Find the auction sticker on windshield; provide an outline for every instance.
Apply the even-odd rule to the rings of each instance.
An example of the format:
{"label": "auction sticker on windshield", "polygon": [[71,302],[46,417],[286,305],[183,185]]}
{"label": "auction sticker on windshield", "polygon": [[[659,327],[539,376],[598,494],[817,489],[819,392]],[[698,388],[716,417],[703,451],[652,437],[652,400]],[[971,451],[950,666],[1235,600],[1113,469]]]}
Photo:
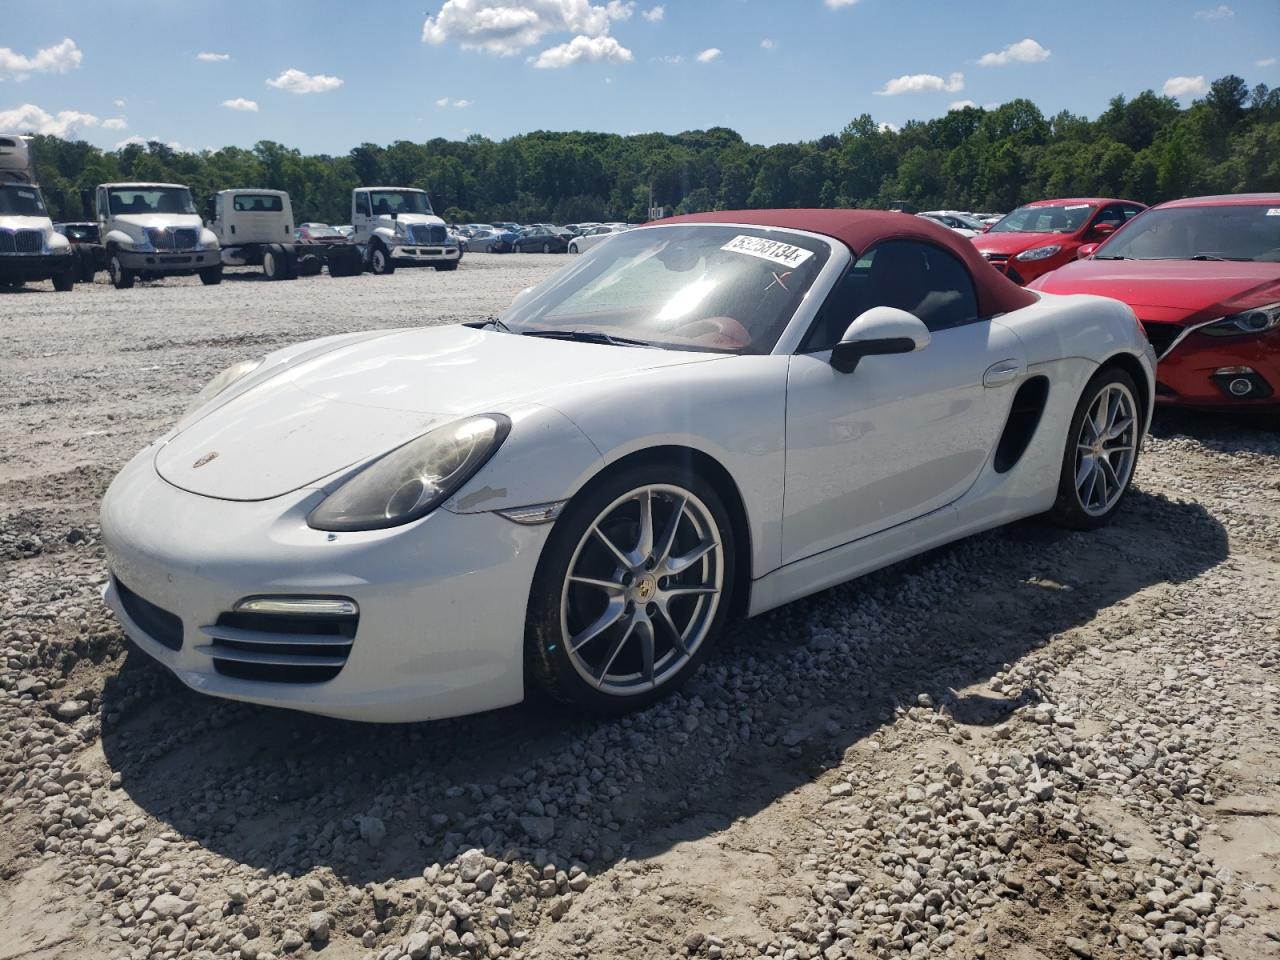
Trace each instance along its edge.
{"label": "auction sticker on windshield", "polygon": [[796,267],[803,263],[813,255],[812,251],[779,241],[739,234],[723,246],[722,250],[744,254],[785,266]]}

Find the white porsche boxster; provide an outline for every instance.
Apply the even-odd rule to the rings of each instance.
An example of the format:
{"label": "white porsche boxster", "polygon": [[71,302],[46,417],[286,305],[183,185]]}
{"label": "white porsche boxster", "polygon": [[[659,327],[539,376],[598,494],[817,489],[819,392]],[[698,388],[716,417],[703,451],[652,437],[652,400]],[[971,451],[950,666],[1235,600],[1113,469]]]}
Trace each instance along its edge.
{"label": "white porsche boxster", "polygon": [[357,720],[409,722],[512,705],[535,683],[556,699],[604,713],[639,707],[676,687],[705,661],[728,620],[769,609],[966,535],[1038,513],[1079,529],[1107,523],[1128,490],[1152,407],[1154,355],[1130,308],[1112,299],[1030,293],[997,274],[967,242],[935,223],[887,212],[793,210],[720,213],[677,218],[617,235],[518,297],[503,315],[470,323],[345,335],[297,345],[231,368],[210,383],[176,427],[129,462],[105,494],[101,521],[112,573],[105,597],[133,641],[196,691]]}

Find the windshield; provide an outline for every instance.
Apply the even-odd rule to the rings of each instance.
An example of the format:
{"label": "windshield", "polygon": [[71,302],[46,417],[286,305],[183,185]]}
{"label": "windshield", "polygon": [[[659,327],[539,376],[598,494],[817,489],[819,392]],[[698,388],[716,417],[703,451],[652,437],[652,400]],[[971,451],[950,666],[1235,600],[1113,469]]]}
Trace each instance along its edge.
{"label": "windshield", "polygon": [[630,231],[592,248],[571,266],[544,283],[533,295],[510,308],[502,318],[515,333],[592,331],[663,347],[732,353],[769,354],[830,255],[825,241],[783,230],[703,224],[692,224]]}
{"label": "windshield", "polygon": [[433,211],[426,193],[420,191],[404,190],[370,192],[373,216],[385,216],[407,214],[422,214],[431,215]]}
{"label": "windshield", "polygon": [[185,214],[192,215],[196,213],[189,190],[184,187],[130,187],[108,189],[110,213],[114,215],[157,214]]}
{"label": "windshield", "polygon": [[30,186],[4,185],[0,187],[0,215],[43,217],[48,216],[39,190]]}
{"label": "windshield", "polygon": [[236,212],[283,212],[283,199],[278,195],[254,195],[243,194],[234,196],[233,207]]}
{"label": "windshield", "polygon": [[60,231],[66,236],[74,242],[97,242],[98,236],[98,229],[96,226],[84,224],[75,224],[62,227]]}
{"label": "windshield", "polygon": [[1092,204],[1067,204],[1046,206],[1022,207],[1009,214],[992,227],[990,233],[1014,232],[1019,233],[1052,233],[1065,234],[1074,233],[1083,226],[1094,209]]}
{"label": "windshield", "polygon": [[1225,205],[1158,209],[1143,214],[1099,248],[1094,255],[1099,258],[1164,259],[1188,260],[1194,258],[1280,262],[1280,208],[1257,205]]}

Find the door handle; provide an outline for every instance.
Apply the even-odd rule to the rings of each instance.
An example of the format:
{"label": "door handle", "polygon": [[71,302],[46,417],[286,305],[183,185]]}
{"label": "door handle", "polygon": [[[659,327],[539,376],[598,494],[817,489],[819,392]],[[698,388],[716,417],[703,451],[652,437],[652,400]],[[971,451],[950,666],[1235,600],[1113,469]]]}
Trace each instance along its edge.
{"label": "door handle", "polygon": [[983,381],[984,386],[990,388],[1001,386],[1011,382],[1018,376],[1022,369],[1021,361],[1013,359],[1006,359],[991,365],[984,374]]}

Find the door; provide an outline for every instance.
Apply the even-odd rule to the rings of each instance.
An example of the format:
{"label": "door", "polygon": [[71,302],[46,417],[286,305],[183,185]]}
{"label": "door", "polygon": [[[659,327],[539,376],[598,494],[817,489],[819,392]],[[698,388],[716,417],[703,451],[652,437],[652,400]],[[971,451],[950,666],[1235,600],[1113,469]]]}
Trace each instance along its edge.
{"label": "door", "polygon": [[[799,354],[791,358],[788,377],[783,546],[783,563],[795,561],[912,520],[955,501],[972,486],[990,458],[1010,409],[1013,394],[1027,364],[1021,341],[1006,327],[979,316],[971,277],[961,262],[941,248],[913,241],[886,241],[867,253],[854,265],[824,306]],[[830,349],[850,322],[866,309],[881,304],[914,312],[931,331],[931,344],[915,353],[865,357],[851,374],[842,374],[829,365]]]}
{"label": "door", "polygon": [[359,190],[353,192],[352,211],[352,224],[354,232],[354,239],[359,243],[368,243],[371,232],[370,224],[371,214],[370,197],[368,191]]}

